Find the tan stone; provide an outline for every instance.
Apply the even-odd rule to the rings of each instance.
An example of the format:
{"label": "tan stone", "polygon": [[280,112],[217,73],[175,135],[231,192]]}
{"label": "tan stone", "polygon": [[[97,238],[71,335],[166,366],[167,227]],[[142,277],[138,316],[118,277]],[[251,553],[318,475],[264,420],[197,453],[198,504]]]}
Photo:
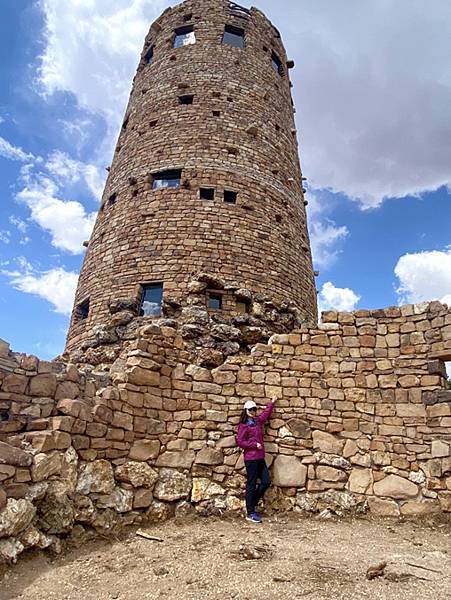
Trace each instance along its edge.
{"label": "tan stone", "polygon": [[316,474],[318,479],[326,481],[335,482],[339,482],[346,481],[348,478],[345,472],[335,468],[327,466],[318,466],[316,470]]}
{"label": "tan stone", "polygon": [[438,501],[432,500],[417,501],[419,502],[412,501],[406,502],[401,505],[400,510],[402,516],[415,516],[420,515],[431,514],[440,512],[440,505]]}
{"label": "tan stone", "polygon": [[192,450],[182,451],[184,452],[167,451],[158,457],[156,465],[160,467],[164,467],[181,468],[190,469],[194,461],[195,457],[195,452]]}
{"label": "tan stone", "polygon": [[349,478],[348,487],[350,491],[354,493],[361,494],[371,493],[371,488],[373,481],[373,477],[371,469],[358,469],[354,468],[351,473]]}
{"label": "tan stone", "polygon": [[372,514],[376,516],[389,517],[400,517],[400,510],[396,502],[389,500],[383,500],[379,498],[373,497],[368,497],[368,503],[369,509]]}
{"label": "tan stone", "polygon": [[414,497],[418,494],[418,486],[410,481],[397,475],[392,474],[379,481],[374,484],[374,495],[396,499],[404,499]]}
{"label": "tan stone", "polygon": [[168,502],[172,502],[183,498],[187,498],[191,490],[192,485],[191,476],[172,469],[166,469],[164,468],[159,471],[158,480],[154,489],[154,496],[160,500]]}
{"label": "tan stone", "polygon": [[280,455],[276,457],[272,466],[273,480],[273,485],[280,487],[302,487],[305,485],[307,474],[307,469],[300,461],[297,457]]}
{"label": "tan stone", "polygon": [[327,454],[341,454],[345,444],[345,440],[340,439],[328,433],[318,430],[313,431],[313,447]]}
{"label": "tan stone", "polygon": [[146,461],[157,458],[160,450],[160,442],[157,440],[142,439],[135,442],[131,448],[129,455],[129,458],[133,461]]}
{"label": "tan stone", "polygon": [[132,367],[127,374],[127,379],[129,383],[139,386],[148,386],[155,387],[159,385],[160,381],[160,373],[155,371],[144,369],[140,367]]}
{"label": "tan stone", "polygon": [[440,492],[438,496],[440,504],[441,510],[444,512],[451,512],[451,491],[449,492]]}
{"label": "tan stone", "polygon": [[226,491],[219,484],[206,478],[194,477],[192,483],[191,501],[194,503],[198,503],[205,500],[209,500],[213,497],[223,495]]}
{"label": "tan stone", "polygon": [[212,465],[217,465],[222,464],[223,460],[223,455],[222,450],[213,448],[208,446],[204,446],[196,455],[195,464]]}
{"label": "tan stone", "polygon": [[23,499],[15,499],[11,498],[8,499],[5,507],[0,514],[0,538],[11,537],[16,536],[27,528],[31,523],[36,513],[36,508],[29,500]]}
{"label": "tan stone", "polygon": [[432,441],[431,450],[432,458],[442,458],[450,456],[450,445],[444,441],[438,440],[434,440],[436,441]]}
{"label": "tan stone", "polygon": [[24,394],[26,390],[28,383],[28,377],[18,374],[14,373],[10,373],[6,375],[1,383],[2,392],[9,393]]}
{"label": "tan stone", "polygon": [[63,455],[59,451],[48,454],[37,454],[34,458],[34,463],[31,469],[31,474],[33,482],[37,482],[45,480],[54,475],[60,474],[63,464]]}
{"label": "tan stone", "polygon": [[153,495],[151,491],[143,488],[136,491],[133,503],[133,509],[148,508],[151,504],[153,499]]}
{"label": "tan stone", "polygon": [[130,484],[135,488],[142,488],[151,489],[157,480],[158,478],[158,473],[144,462],[129,461],[117,467],[115,471],[115,476],[117,480]]}
{"label": "tan stone", "polygon": [[79,474],[76,491],[83,494],[98,493],[109,494],[113,491],[115,484],[113,469],[111,463],[105,460],[97,460],[90,463],[85,463],[80,466]]}
{"label": "tan stone", "polygon": [[25,451],[10,445],[4,442],[0,441],[0,464],[7,464],[16,466],[21,467],[27,467],[32,464],[33,458],[31,454],[26,452]]}
{"label": "tan stone", "polygon": [[54,397],[56,391],[57,383],[57,379],[55,374],[51,373],[46,373],[42,374],[39,374],[31,378],[30,379],[29,388],[29,392],[31,396],[49,397]]}

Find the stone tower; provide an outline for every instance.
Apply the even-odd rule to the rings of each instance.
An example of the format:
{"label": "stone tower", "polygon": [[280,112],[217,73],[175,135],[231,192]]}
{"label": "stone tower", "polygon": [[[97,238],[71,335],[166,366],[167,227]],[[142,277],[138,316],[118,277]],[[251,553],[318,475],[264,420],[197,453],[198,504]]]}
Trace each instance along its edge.
{"label": "stone tower", "polygon": [[[80,276],[66,349],[69,353],[79,349],[97,327],[111,322],[112,315],[125,308],[138,318],[172,316],[164,310],[193,304],[224,315],[252,313],[252,297],[277,311],[295,307],[298,322],[315,323],[317,316],[316,297],[289,74],[294,63],[288,60],[279,32],[257,8],[249,10],[227,0],[189,0],[165,11],[151,26],[141,57],[97,219]],[[119,318],[112,324],[125,325]]]}

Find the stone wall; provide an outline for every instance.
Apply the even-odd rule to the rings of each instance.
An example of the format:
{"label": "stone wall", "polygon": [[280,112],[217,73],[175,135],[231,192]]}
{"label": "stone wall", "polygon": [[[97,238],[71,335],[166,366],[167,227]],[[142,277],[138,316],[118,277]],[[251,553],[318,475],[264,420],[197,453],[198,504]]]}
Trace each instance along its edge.
{"label": "stone wall", "polygon": [[[228,284],[249,288],[254,294],[264,294],[276,303],[292,301],[310,323],[316,322],[317,315],[315,287],[289,75],[290,64],[278,31],[258,9],[237,15],[226,0],[189,0],[165,12],[152,26],[146,39],[97,219],[80,276],[67,347],[69,351],[79,349],[93,327],[109,323],[109,304],[119,298],[131,298],[133,303],[141,303],[142,285],[154,282],[164,283],[164,296],[184,304],[193,274],[211,270]],[[169,169],[182,169],[181,186],[152,190],[152,174]],[[238,48],[221,42],[226,24],[245,30],[245,49]],[[175,29],[191,25],[194,29],[197,43],[173,49]],[[77,307],[89,299],[88,319],[80,319]],[[238,312],[233,294],[226,300],[226,313]],[[224,201],[224,190],[237,192],[236,205]],[[214,199],[206,200],[200,197],[200,188],[214,189]],[[279,57],[283,69],[278,74],[272,64],[272,52]],[[193,104],[180,104],[179,96],[194,95]],[[152,46],[153,58],[149,65],[144,57]]]}
{"label": "stone wall", "polygon": [[444,360],[451,360],[451,313],[446,306],[436,303],[351,313],[325,313],[318,329],[298,329],[289,334],[276,334],[265,344],[258,343],[214,368],[200,367],[201,358],[183,339],[178,328],[151,324],[141,328],[137,339],[131,340],[107,373],[97,374],[91,370],[60,362],[48,363],[30,357],[11,353],[5,343],[0,344],[0,555],[13,560],[25,547],[59,547],[66,536],[84,536],[90,531],[110,531],[121,525],[156,520],[193,511],[203,514],[242,511],[244,485],[243,458],[233,439],[244,400],[251,398],[263,406],[272,395],[279,400],[266,432],[268,461],[271,465],[274,486],[268,494],[267,505],[270,509],[315,512],[327,508],[341,514],[347,511],[370,511],[373,515],[408,516],[451,511],[451,391],[445,390]]}

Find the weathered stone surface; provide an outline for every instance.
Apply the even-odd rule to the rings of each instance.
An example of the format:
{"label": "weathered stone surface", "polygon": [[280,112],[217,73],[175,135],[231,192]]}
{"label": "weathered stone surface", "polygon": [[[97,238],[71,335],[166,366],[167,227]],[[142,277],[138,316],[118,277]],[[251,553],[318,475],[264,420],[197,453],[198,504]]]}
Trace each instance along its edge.
{"label": "weathered stone surface", "polygon": [[60,534],[69,532],[73,527],[75,513],[72,501],[66,493],[63,485],[59,485],[57,481],[53,486],[49,488],[43,500],[38,505],[38,522],[39,528],[50,534]]}
{"label": "weathered stone surface", "polygon": [[297,457],[280,455],[275,458],[272,468],[273,480],[274,485],[280,487],[302,487],[305,485],[307,474],[307,469]]}
{"label": "weathered stone surface", "polygon": [[212,465],[217,465],[222,464],[223,460],[223,455],[222,450],[206,446],[198,452],[195,460],[195,464]]}
{"label": "weathered stone surface", "polygon": [[0,511],[6,506],[7,500],[6,491],[5,493],[4,489],[0,488]]}
{"label": "weathered stone surface", "polygon": [[313,432],[313,447],[318,449],[322,452],[329,454],[340,454],[343,449],[345,444],[345,440],[339,439],[332,435],[328,433],[321,431],[317,430]]}
{"label": "weathered stone surface", "polygon": [[163,501],[172,502],[183,498],[187,498],[191,490],[191,486],[192,484],[190,476],[175,470],[163,468],[159,473],[159,478],[155,486],[154,492],[154,496],[158,499]]}
{"label": "weathered stone surface", "polygon": [[29,387],[29,391],[30,395],[34,396],[47,397],[54,397],[56,391],[57,383],[57,379],[55,374],[51,373],[45,373],[34,376],[30,380]]}
{"label": "weathered stone surface", "polygon": [[441,509],[444,512],[451,512],[451,491],[449,491],[444,492],[439,492],[438,497]]}
{"label": "weathered stone surface", "polygon": [[158,440],[154,440],[142,439],[144,440],[139,440],[134,443],[130,451],[129,458],[134,461],[147,461],[151,459],[155,459],[158,455],[160,450],[160,443]]}
{"label": "weathered stone surface", "polygon": [[158,478],[158,473],[148,465],[142,462],[129,461],[116,468],[115,475],[117,480],[131,484],[134,488],[141,488],[141,487],[149,489],[153,487]]}
{"label": "weathered stone surface", "polygon": [[373,481],[372,469],[358,469],[356,468],[352,470],[349,479],[348,486],[350,491],[354,493],[361,494],[371,493],[371,488]]}
{"label": "weathered stone surface", "polygon": [[440,512],[440,505],[438,501],[434,500],[424,500],[416,502],[412,501],[406,502],[400,506],[400,511],[402,516],[416,516],[423,515],[432,514]]}
{"label": "weathered stone surface", "polygon": [[18,374],[14,373],[10,373],[5,376],[2,383],[2,389],[4,392],[21,394],[25,393],[28,383],[28,377]]}
{"label": "weathered stone surface", "polygon": [[105,460],[97,460],[90,463],[81,464],[76,490],[79,493],[87,494],[92,493],[98,493],[109,494],[114,490],[115,484],[113,469],[111,463]]}
{"label": "weathered stone surface", "polygon": [[128,375],[127,375],[129,383],[139,386],[158,386],[160,382],[160,375],[158,372],[146,369],[139,367],[133,367],[128,371]]}
{"label": "weathered stone surface", "polygon": [[23,499],[18,500],[10,498],[7,502],[6,507],[0,512],[0,538],[17,536],[21,532],[25,530],[31,523],[36,513],[36,508],[30,501]]}
{"label": "weathered stone surface", "polygon": [[20,467],[28,467],[32,465],[33,459],[32,455],[20,449],[10,445],[4,442],[0,441],[0,464],[7,464]]}
{"label": "weathered stone surface", "polygon": [[306,421],[297,418],[293,418],[287,422],[287,426],[290,431],[292,435],[298,438],[307,439],[311,438],[311,429],[310,424]]}
{"label": "weathered stone surface", "polygon": [[153,500],[153,494],[150,490],[143,488],[136,491],[133,503],[133,509],[147,508],[150,506]]}
{"label": "weathered stone surface", "polygon": [[9,539],[0,539],[0,562],[4,561],[6,563],[10,562],[15,563],[19,555],[24,551],[25,547],[18,539],[11,538]]}
{"label": "weathered stone surface", "polygon": [[146,520],[150,523],[158,523],[170,519],[172,515],[172,508],[169,504],[155,500],[153,500],[148,510],[146,511],[145,516]]}
{"label": "weathered stone surface", "polygon": [[195,457],[195,452],[191,450],[187,450],[189,451],[177,452],[167,451],[158,457],[156,465],[159,467],[166,467],[179,468],[190,469],[194,461]]}
{"label": "weathered stone surface", "polygon": [[63,455],[59,452],[54,452],[50,454],[37,454],[34,458],[34,463],[31,470],[31,474],[33,482],[37,482],[45,480],[52,476],[60,473],[63,465]]}
{"label": "weathered stone surface", "polygon": [[431,452],[433,458],[447,457],[450,456],[450,448],[451,448],[450,444],[440,440],[432,442]]}
{"label": "weathered stone surface", "polygon": [[224,488],[217,483],[210,480],[211,479],[195,477],[192,482],[192,486],[191,501],[194,503],[198,503],[205,500],[209,500],[216,496],[222,496],[225,492]]}
{"label": "weathered stone surface", "polygon": [[388,475],[388,476],[374,484],[374,492],[376,496],[379,496],[397,499],[405,499],[415,497],[418,493],[418,486],[407,479],[394,475]]}
{"label": "weathered stone surface", "polygon": [[400,511],[397,503],[392,500],[385,500],[375,497],[368,497],[368,503],[369,509],[372,514],[376,516],[387,517],[400,517]]}
{"label": "weathered stone surface", "polygon": [[106,496],[102,496],[98,499],[97,504],[99,508],[110,508],[114,509],[117,513],[124,513],[129,512],[133,509],[133,505],[134,497],[133,491],[123,489],[117,486],[110,495]]}
{"label": "weathered stone surface", "polygon": [[319,466],[316,471],[317,473],[317,477],[321,480],[333,482],[341,482],[345,481],[349,478],[346,473],[338,469],[332,467],[326,466]]}

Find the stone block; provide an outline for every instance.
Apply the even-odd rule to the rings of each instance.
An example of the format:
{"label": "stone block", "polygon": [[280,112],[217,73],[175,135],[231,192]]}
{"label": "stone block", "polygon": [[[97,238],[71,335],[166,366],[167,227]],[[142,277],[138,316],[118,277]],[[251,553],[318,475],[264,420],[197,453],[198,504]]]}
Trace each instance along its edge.
{"label": "stone block", "polygon": [[362,494],[371,493],[371,488],[373,481],[373,475],[371,469],[360,469],[354,468],[351,473],[349,478],[348,487],[350,492],[358,494]]}
{"label": "stone block", "polygon": [[374,494],[377,496],[398,499],[404,499],[416,497],[419,490],[417,485],[410,481],[397,475],[391,474],[374,484]]}
{"label": "stone block", "polygon": [[328,466],[318,466],[316,470],[316,474],[317,478],[324,481],[333,482],[342,482],[347,480],[348,478],[347,474],[341,470]]}
{"label": "stone block", "polygon": [[160,373],[156,371],[140,368],[142,367],[135,366],[130,369],[127,374],[127,381],[132,384],[137,386],[141,386],[158,387],[160,383]]}
{"label": "stone block", "polygon": [[159,473],[159,477],[154,489],[154,495],[157,499],[168,502],[173,502],[177,500],[183,499],[188,497],[191,491],[192,483],[191,476],[172,469],[162,468]]}
{"label": "stone block", "polygon": [[105,460],[96,460],[89,463],[83,463],[80,467],[76,490],[78,493],[85,494],[96,493],[107,494],[111,494],[115,487],[115,483],[113,469],[111,463]]}
{"label": "stone block", "polygon": [[400,517],[400,510],[397,503],[391,500],[383,500],[379,498],[375,497],[368,497],[368,503],[369,509],[371,513],[376,516],[387,517]]}
{"label": "stone block", "polygon": [[7,393],[24,394],[28,384],[29,379],[25,376],[19,374],[11,373],[6,375],[1,383],[1,387],[2,391]]}
{"label": "stone block", "polygon": [[280,455],[276,457],[272,466],[273,480],[273,485],[280,487],[304,487],[306,482],[307,472],[307,468],[297,457],[291,456]]}
{"label": "stone block", "polygon": [[0,464],[6,464],[13,465],[19,467],[28,467],[32,465],[33,459],[32,455],[19,448],[10,445],[4,442],[0,441]]}
{"label": "stone block", "polygon": [[157,440],[153,440],[143,439],[134,442],[129,454],[129,458],[134,461],[146,461],[154,459],[158,456],[160,449],[160,442]]}
{"label": "stone block", "polygon": [[444,441],[438,440],[434,440],[436,441],[432,441],[431,450],[432,458],[445,458],[451,456],[450,449],[450,445]]}
{"label": "stone block", "polygon": [[206,446],[198,452],[195,460],[195,464],[208,465],[218,465],[223,463],[223,455],[222,450]]}
{"label": "stone block", "polygon": [[157,480],[158,478],[158,473],[144,462],[133,461],[129,461],[117,467],[115,471],[115,476],[117,480],[131,485],[135,488],[142,488],[151,489]]}
{"label": "stone block", "polygon": [[54,398],[57,386],[57,379],[55,373],[43,373],[30,378],[29,387],[29,392],[31,396],[47,397]]}
{"label": "stone block", "polygon": [[194,461],[195,457],[195,452],[192,450],[182,451],[184,452],[167,451],[159,456],[156,463],[158,467],[166,467],[173,468],[190,469]]}
{"label": "stone block", "polygon": [[324,453],[329,454],[341,454],[343,450],[346,440],[339,439],[336,437],[328,433],[318,430],[314,430],[312,436],[313,434],[313,447],[319,450]]}

